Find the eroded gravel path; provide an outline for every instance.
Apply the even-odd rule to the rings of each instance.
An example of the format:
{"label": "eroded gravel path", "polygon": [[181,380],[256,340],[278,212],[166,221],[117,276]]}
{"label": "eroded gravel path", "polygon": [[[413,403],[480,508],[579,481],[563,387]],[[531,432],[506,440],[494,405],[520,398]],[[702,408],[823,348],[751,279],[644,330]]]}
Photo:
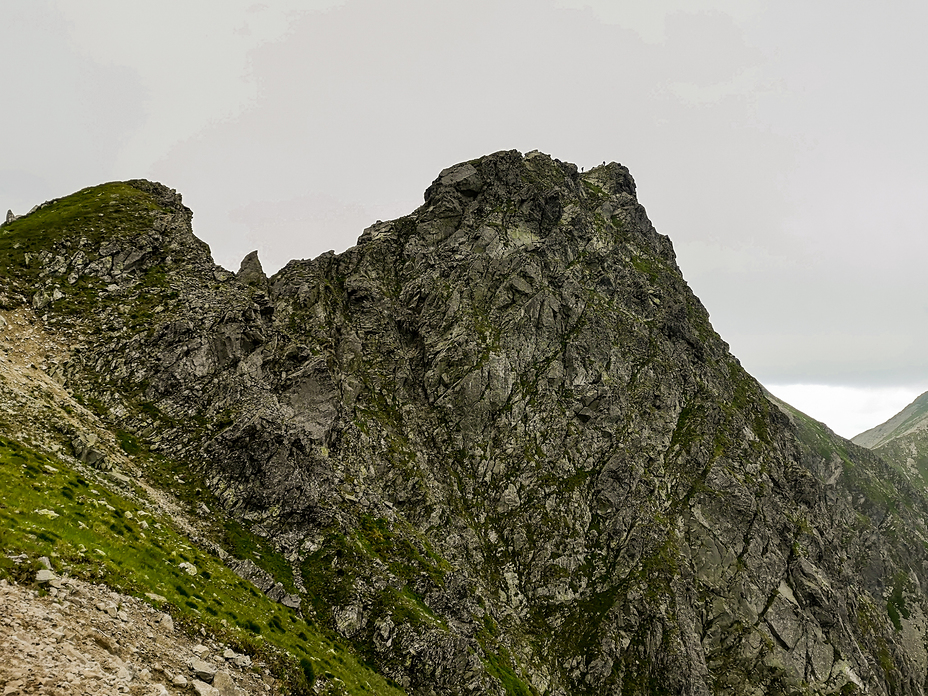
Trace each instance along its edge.
{"label": "eroded gravel path", "polygon": [[0,581],[0,695],[9,696],[16,694],[44,694],[88,696],[199,694],[203,696],[264,695],[276,693],[273,678],[263,674],[263,665],[251,663],[250,659],[203,635],[199,642],[175,629],[169,616],[138,599],[116,593],[105,587],[71,579],[54,579],[47,595],[31,588]]}

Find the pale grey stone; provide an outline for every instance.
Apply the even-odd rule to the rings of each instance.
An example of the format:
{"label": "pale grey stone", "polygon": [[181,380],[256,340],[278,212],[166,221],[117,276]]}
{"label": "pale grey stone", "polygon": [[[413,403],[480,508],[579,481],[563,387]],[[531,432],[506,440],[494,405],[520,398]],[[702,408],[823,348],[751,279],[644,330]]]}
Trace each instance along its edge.
{"label": "pale grey stone", "polygon": [[216,666],[204,660],[196,658],[189,662],[190,669],[198,679],[211,683],[217,671]]}
{"label": "pale grey stone", "polygon": [[192,686],[195,692],[199,696],[220,696],[220,692],[215,688],[209,684],[194,678],[192,682]]}
{"label": "pale grey stone", "polygon": [[240,696],[241,692],[230,675],[224,671],[217,671],[213,679],[212,684],[221,696]]}

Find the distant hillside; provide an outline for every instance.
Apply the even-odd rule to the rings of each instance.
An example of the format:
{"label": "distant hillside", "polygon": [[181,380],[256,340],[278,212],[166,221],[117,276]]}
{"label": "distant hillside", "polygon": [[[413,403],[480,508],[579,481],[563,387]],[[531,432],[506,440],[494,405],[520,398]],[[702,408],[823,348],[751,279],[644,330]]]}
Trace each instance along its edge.
{"label": "distant hillside", "polygon": [[925,430],[928,423],[928,392],[921,395],[900,412],[883,423],[851,438],[854,443],[869,449],[875,449],[895,439],[908,435],[917,431]]}
{"label": "distant hillside", "polygon": [[928,391],[920,396],[907,407],[884,423],[854,437],[852,441],[875,452],[905,475],[916,485],[928,488]]}

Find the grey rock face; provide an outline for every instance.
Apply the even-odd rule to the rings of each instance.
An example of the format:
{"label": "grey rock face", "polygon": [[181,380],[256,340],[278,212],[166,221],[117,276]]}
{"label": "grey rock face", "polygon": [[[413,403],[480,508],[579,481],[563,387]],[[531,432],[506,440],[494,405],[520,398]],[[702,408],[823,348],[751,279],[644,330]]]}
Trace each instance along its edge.
{"label": "grey rock face", "polygon": [[[765,395],[712,329],[707,312],[682,279],[670,241],[655,230],[636,198],[628,169],[614,163],[585,172],[540,153],[502,152],[448,168],[426,189],[424,205],[406,217],[373,225],[343,254],[292,262],[261,287],[219,279],[176,193],[146,182],[132,184],[173,208],[148,231],[88,251],[81,270],[108,258],[120,310],[103,298],[85,345],[66,370],[69,383],[105,393],[134,432],[158,432],[154,446],[205,465],[209,483],[229,511],[262,530],[292,564],[314,618],[357,644],[359,651],[412,694],[844,693],[923,694],[928,560],[926,495],[882,460]],[[75,272],[74,256],[51,252],[39,258],[47,289]],[[139,328],[124,319],[155,296],[165,307]],[[286,595],[273,579],[242,565],[239,569],[265,592]],[[151,408],[141,414],[112,394],[140,392]]]}
{"label": "grey rock face", "polygon": [[224,671],[220,671],[215,674],[212,683],[213,688],[222,696],[237,696],[240,692],[230,675]]}
{"label": "grey rock face", "polygon": [[75,438],[71,443],[75,457],[93,467],[104,471],[112,468],[112,464],[107,463],[105,454],[92,446],[96,443],[95,437],[88,440],[80,438]]}
{"label": "grey rock face", "polygon": [[220,693],[218,689],[209,684],[194,678],[192,684],[194,692],[200,696],[219,696]]}
{"label": "grey rock face", "polygon": [[260,568],[253,562],[249,560],[234,560],[229,561],[229,567],[240,577],[252,583],[267,595],[273,601],[281,603],[290,608],[299,610],[301,606],[300,596],[287,593],[281,582],[276,582],[271,574]]}
{"label": "grey rock face", "polygon": [[273,576],[269,573],[258,567],[253,561],[247,560],[234,560],[229,562],[229,567],[240,577],[247,580],[266,593],[274,587],[275,582]]}
{"label": "grey rock face", "polygon": [[258,257],[258,251],[252,251],[244,257],[241,263],[239,271],[236,275],[239,280],[246,284],[264,287],[267,285],[267,277],[264,272]]}

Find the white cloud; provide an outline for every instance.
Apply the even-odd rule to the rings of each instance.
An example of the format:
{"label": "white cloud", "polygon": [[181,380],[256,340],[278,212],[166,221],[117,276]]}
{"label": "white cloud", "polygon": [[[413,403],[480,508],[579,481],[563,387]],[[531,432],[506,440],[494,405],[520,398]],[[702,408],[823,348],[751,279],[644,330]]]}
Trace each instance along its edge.
{"label": "white cloud", "polygon": [[180,190],[195,213],[195,231],[213,246],[218,261],[231,266],[257,245],[269,271],[290,256],[305,257],[352,245],[365,225],[412,211],[432,178],[447,165],[501,149],[541,150],[582,167],[612,159],[629,166],[656,228],[675,242],[684,274],[713,316],[713,323],[751,372],[768,383],[914,384],[928,374],[928,314],[924,278],[928,130],[920,123],[928,103],[928,81],[912,79],[912,66],[926,63],[928,4],[907,0],[887,11],[875,5],[850,12],[836,1],[771,3],[747,0],[478,0],[466,4],[417,0],[210,0],[131,3],[120,0],[5,0],[0,28],[0,76],[7,102],[0,115],[0,203],[17,211],[103,180],[152,177]]}
{"label": "white cloud", "polygon": [[559,7],[590,10],[602,22],[624,27],[636,32],[641,38],[649,43],[660,43],[666,40],[666,24],[668,17],[678,13],[694,14],[699,13],[715,13],[727,15],[739,21],[743,21],[756,15],[763,10],[763,3],[758,0],[626,0],[619,2],[612,0],[555,0],[554,5]]}
{"label": "white cloud", "polygon": [[[338,241],[356,239],[364,229],[374,222],[375,214],[365,206],[344,201],[327,194],[314,193],[284,201],[255,201],[234,209],[230,215],[230,221],[243,224],[248,231],[246,238],[253,246],[260,247],[259,257],[266,272],[272,273],[284,265],[295,256],[292,240],[304,238]],[[328,250],[316,247],[300,249],[301,253],[313,256]]]}
{"label": "white cloud", "polygon": [[928,388],[928,384],[915,388],[860,388],[807,384],[767,385],[767,389],[777,397],[815,419],[823,422],[838,434],[848,439],[886,421],[904,408]]}
{"label": "white cloud", "polygon": [[257,98],[259,86],[250,75],[249,54],[255,47],[284,38],[295,20],[308,12],[328,9],[340,5],[342,0],[280,0],[270,3],[256,3],[251,0],[199,0],[194,3],[177,0],[165,0],[155,3],[131,3],[120,0],[85,0],[79,3],[58,0],[57,10],[69,27],[70,37],[77,51],[100,65],[120,66],[134,71],[145,91],[146,119],[123,146],[115,168],[131,176],[162,158],[171,147],[210,124],[237,116]]}

